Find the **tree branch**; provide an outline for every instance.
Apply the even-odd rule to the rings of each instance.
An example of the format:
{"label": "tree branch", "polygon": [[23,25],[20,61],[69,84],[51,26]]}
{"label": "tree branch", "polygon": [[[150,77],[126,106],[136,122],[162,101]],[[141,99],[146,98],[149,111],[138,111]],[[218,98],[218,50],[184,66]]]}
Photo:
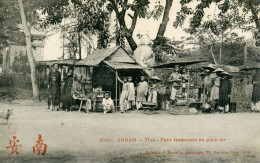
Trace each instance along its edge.
{"label": "tree branch", "polygon": [[251,1],[248,1],[248,5],[252,13],[253,18],[255,22],[257,29],[260,30],[260,24],[258,16],[258,13],[254,7]]}
{"label": "tree branch", "polygon": [[133,17],[132,18],[132,22],[131,26],[129,30],[130,34],[132,34],[135,28],[137,22],[138,16],[138,11],[135,11]]}

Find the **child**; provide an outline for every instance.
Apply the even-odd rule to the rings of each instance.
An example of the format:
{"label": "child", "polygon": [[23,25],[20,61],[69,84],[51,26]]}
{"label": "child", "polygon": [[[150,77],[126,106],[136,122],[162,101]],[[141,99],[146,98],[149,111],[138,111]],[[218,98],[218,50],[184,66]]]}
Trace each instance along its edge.
{"label": "child", "polygon": [[149,87],[150,91],[149,97],[148,98],[148,102],[151,102],[156,104],[157,106],[157,96],[158,82],[162,81],[156,76],[152,77],[150,80],[152,81],[152,85]]}
{"label": "child", "polygon": [[146,97],[148,90],[148,85],[146,81],[145,82],[145,77],[143,76],[141,76],[140,80],[141,78],[141,80],[138,85],[137,90],[137,99],[136,97],[137,105],[136,103],[137,110],[142,107],[142,103],[146,101]]}
{"label": "child", "polygon": [[135,104],[135,90],[134,83],[132,81],[132,77],[130,77],[132,76],[128,77],[128,83],[127,81],[128,85],[128,90],[127,103],[128,101],[127,106],[128,109],[132,109]]}
{"label": "child", "polygon": [[104,115],[105,114],[110,111],[112,110],[113,113],[114,109],[114,103],[112,99],[110,97],[110,92],[105,92],[105,98],[103,98],[102,105],[104,111]]}
{"label": "child", "polygon": [[125,113],[127,109],[127,103],[128,91],[128,87],[127,78],[125,77],[123,78],[123,82],[117,75],[118,80],[123,84],[122,89],[122,90],[120,98],[120,109],[121,113]]}
{"label": "child", "polygon": [[[57,80],[57,79],[54,75],[52,78],[52,81],[50,85],[50,96],[51,104],[51,108],[52,112],[54,109],[56,112],[55,106],[58,106],[59,104],[60,85],[56,82]],[[58,112],[58,109],[57,110]]]}

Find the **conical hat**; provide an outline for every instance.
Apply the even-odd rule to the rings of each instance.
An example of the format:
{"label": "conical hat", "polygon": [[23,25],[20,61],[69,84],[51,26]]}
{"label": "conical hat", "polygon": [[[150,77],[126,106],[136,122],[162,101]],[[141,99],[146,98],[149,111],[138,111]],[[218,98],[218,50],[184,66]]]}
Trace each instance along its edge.
{"label": "conical hat", "polygon": [[209,64],[209,65],[203,67],[203,69],[208,69],[215,70],[215,68],[213,64]]}
{"label": "conical hat", "polygon": [[223,76],[229,76],[227,77],[232,78],[232,75],[225,71],[223,72],[222,72],[218,75]]}
{"label": "conical hat", "polygon": [[155,76],[154,76],[150,78],[150,80],[154,80],[161,81],[161,79],[159,77]]}
{"label": "conical hat", "polygon": [[221,68],[218,68],[214,71],[212,72],[223,72],[225,71]]}

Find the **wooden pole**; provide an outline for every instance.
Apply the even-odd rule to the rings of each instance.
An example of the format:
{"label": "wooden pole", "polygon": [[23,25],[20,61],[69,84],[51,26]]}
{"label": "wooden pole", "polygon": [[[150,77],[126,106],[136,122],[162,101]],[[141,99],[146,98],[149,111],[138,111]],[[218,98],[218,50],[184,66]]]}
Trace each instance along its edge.
{"label": "wooden pole", "polygon": [[118,71],[116,69],[116,78],[115,76],[116,82],[116,93],[115,100],[115,104],[116,108],[115,106],[115,111],[117,111],[117,98],[118,100],[117,96],[118,92],[117,91],[118,87],[117,89],[118,85],[117,77],[118,75]]}
{"label": "wooden pole", "polygon": [[190,87],[190,71],[188,67],[188,82],[187,95],[187,100],[189,104],[189,97],[190,89],[189,91]]}

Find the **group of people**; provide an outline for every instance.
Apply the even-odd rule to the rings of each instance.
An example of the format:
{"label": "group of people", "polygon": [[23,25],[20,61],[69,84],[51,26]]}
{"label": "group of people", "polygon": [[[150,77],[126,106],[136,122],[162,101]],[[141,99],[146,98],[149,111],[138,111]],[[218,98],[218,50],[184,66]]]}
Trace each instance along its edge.
{"label": "group of people", "polygon": [[134,109],[134,107],[138,110],[143,107],[143,103],[146,102],[150,102],[155,104],[156,106],[157,104],[157,93],[158,81],[160,81],[161,80],[157,77],[156,76],[151,78],[150,81],[152,82],[150,86],[149,86],[147,80],[146,82],[145,76],[140,76],[140,81],[135,88],[135,85],[134,87],[133,79],[131,76],[127,77],[123,77],[123,79],[121,79],[117,76],[118,82],[119,80],[122,84],[122,91],[120,97],[120,109],[121,113],[126,113],[126,111],[130,109]]}
{"label": "group of people", "polygon": [[230,103],[231,93],[232,87],[232,83],[230,79],[233,78],[232,75],[225,71],[221,68],[217,68],[217,70],[213,65],[209,65],[204,67],[204,71],[202,75],[201,74],[203,81],[203,106],[204,112],[217,111],[224,113],[229,113],[230,111],[230,107],[229,109]]}
{"label": "group of people", "polygon": [[[73,75],[73,68],[68,68],[66,75],[65,74],[62,82],[61,79],[61,74],[59,71],[58,64],[54,64],[48,76],[48,88],[49,92],[48,99],[48,108],[54,111],[58,111],[62,107],[67,111],[71,109],[73,102],[84,99],[85,103],[85,111],[88,112],[92,107],[92,101],[94,94],[93,95],[92,83],[90,78],[82,79],[82,76],[77,75]],[[136,108],[138,111],[142,106],[143,102],[147,102],[148,101],[157,104],[157,83],[161,80],[157,77],[151,78],[151,85],[149,86],[144,76],[140,76],[140,82],[135,87],[132,77],[123,77],[122,81],[117,75],[118,82],[119,80],[122,84],[122,91],[120,97],[120,109],[122,113],[125,113],[127,109],[132,109]],[[113,112],[115,108],[113,100],[111,98],[111,92],[105,92],[104,97],[102,101],[102,106],[104,113]]]}
{"label": "group of people", "polygon": [[[49,92],[48,99],[48,108],[52,110],[59,110],[62,104],[66,111],[70,110],[72,105],[73,101],[77,100],[84,99],[86,105],[85,110],[87,113],[92,107],[93,91],[91,78],[82,79],[82,76],[73,75],[73,68],[68,68],[67,73],[61,82],[61,74],[58,70],[58,64],[54,64],[48,76],[48,88]],[[202,79],[203,101],[202,107],[204,112],[218,111],[221,112],[226,113],[230,112],[230,100],[232,87],[232,83],[231,81],[232,75],[220,68],[216,68],[210,64],[210,65],[203,67]],[[157,76],[151,77],[149,85],[145,76],[140,76],[140,82],[135,86],[132,76],[121,78],[117,76],[118,81],[122,83],[122,91],[120,97],[120,111],[124,114],[127,110],[136,108],[138,110],[143,107],[143,103],[148,102],[155,104],[157,104],[157,98],[158,84],[160,80]],[[176,96],[183,96],[187,99],[187,85],[186,85],[188,78],[185,69],[181,69],[177,64],[168,81],[172,83],[170,99],[173,105],[177,101]],[[256,69],[256,73],[253,77],[252,107],[252,111],[259,112],[260,110],[260,69]],[[102,102],[102,106],[104,113],[111,112],[115,109],[114,103],[111,97],[111,92],[105,92]],[[179,90],[182,93],[178,94]],[[101,87],[96,89],[102,89]]]}
{"label": "group of people", "polygon": [[[220,68],[216,68],[212,65],[210,63],[210,65],[203,67],[203,73],[201,74],[203,82],[202,89],[203,87],[203,112],[217,111],[225,113],[227,113],[231,110],[229,108],[230,100],[232,85],[231,81],[232,75]],[[170,76],[168,80],[172,83],[171,92],[170,98],[173,104],[177,101],[177,97],[183,97],[187,99],[187,85],[188,76],[187,76],[185,68],[181,68],[177,65],[176,64],[175,68]]]}
{"label": "group of people", "polygon": [[[82,97],[82,96],[86,90],[90,92],[90,89],[87,89],[91,83],[89,83],[89,79],[86,80],[83,88],[83,81],[81,76],[79,76],[73,75],[73,69],[72,67],[68,68],[68,70],[62,81],[61,80],[61,74],[59,71],[58,64],[54,64],[53,66],[52,64],[52,68],[48,75],[48,86],[47,86],[49,91],[48,98],[48,109],[50,109],[53,111],[57,111],[61,109],[61,107],[64,107],[66,111],[70,110],[73,102],[73,99],[76,99]],[[89,106],[89,102],[90,104],[91,102],[90,98],[87,102],[86,106]]]}

